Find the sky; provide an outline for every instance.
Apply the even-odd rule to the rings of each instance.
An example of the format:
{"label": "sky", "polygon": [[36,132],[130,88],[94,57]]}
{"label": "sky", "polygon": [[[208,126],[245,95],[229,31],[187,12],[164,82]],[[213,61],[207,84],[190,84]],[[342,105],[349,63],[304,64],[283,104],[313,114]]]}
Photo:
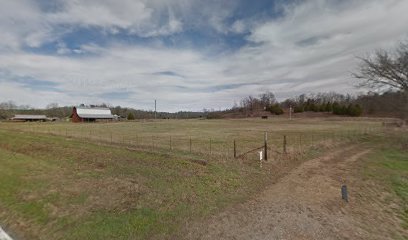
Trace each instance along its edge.
{"label": "sky", "polygon": [[148,110],[152,110],[156,98],[159,111],[200,110],[204,108],[215,110],[229,108],[246,96],[256,96],[267,91],[273,92],[280,101],[303,93],[313,93],[331,91],[342,93],[356,93],[362,89],[355,89],[356,81],[349,73],[357,71],[358,56],[367,56],[377,49],[389,49],[408,38],[408,1],[404,0],[274,0],[67,0],[0,0],[0,102],[12,100],[18,104],[42,108],[51,103],[62,105],[97,104],[104,103]]}

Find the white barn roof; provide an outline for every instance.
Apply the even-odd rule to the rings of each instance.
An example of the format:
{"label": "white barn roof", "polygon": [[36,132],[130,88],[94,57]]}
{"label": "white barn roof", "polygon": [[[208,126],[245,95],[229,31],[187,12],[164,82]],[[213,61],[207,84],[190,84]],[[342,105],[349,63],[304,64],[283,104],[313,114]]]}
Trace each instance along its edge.
{"label": "white barn roof", "polygon": [[111,113],[111,110],[108,108],[92,108],[82,107],[78,107],[77,106],[76,111],[79,117],[83,118],[92,119],[111,119],[114,117]]}
{"label": "white barn roof", "polygon": [[16,115],[11,119],[18,120],[45,120],[48,118],[44,115]]}

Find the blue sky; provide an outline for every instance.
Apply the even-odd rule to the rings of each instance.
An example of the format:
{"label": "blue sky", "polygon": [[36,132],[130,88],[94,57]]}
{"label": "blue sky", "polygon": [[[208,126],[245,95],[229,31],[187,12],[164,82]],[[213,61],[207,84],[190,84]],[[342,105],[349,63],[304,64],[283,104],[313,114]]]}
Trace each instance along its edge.
{"label": "blue sky", "polygon": [[378,48],[390,48],[399,42],[407,39],[408,1],[402,0],[345,0],[285,1],[259,0],[255,1],[243,0],[208,1],[190,0],[56,0],[13,0],[0,3],[0,97],[0,102],[12,100],[19,104],[44,107],[49,103],[69,105],[106,103],[144,109],[153,109],[155,98],[161,111],[217,109],[230,107],[244,97],[272,90],[280,100],[302,93],[331,91],[356,93],[355,82],[350,76],[350,71],[355,71],[357,63],[356,56],[368,55]]}

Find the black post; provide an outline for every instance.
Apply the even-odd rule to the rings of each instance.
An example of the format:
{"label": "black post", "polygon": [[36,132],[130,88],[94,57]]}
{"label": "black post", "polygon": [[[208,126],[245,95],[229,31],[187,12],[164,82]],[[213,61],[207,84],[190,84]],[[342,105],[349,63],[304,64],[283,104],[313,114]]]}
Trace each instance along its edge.
{"label": "black post", "polygon": [[236,158],[236,141],[234,138],[234,158]]}
{"label": "black post", "polygon": [[266,161],[268,160],[267,145],[267,132],[265,132],[264,137],[264,160]]}
{"label": "black post", "polygon": [[170,142],[169,140],[170,150],[172,150],[172,139],[170,135]]}
{"label": "black post", "polygon": [[283,151],[286,155],[287,151],[287,147],[286,149],[287,142],[286,135],[284,135],[283,144]]}
{"label": "black post", "polygon": [[190,154],[192,151],[192,144],[191,135],[190,138]]}
{"label": "black post", "polygon": [[345,185],[344,184],[341,188],[342,199],[346,201],[347,203],[348,201],[348,197],[347,186]]}
{"label": "black post", "polygon": [[212,150],[212,141],[210,137],[210,149],[209,147],[210,154],[211,156]]}
{"label": "black post", "polygon": [[300,152],[303,153],[302,148],[302,135],[300,135],[299,138],[300,148]]}

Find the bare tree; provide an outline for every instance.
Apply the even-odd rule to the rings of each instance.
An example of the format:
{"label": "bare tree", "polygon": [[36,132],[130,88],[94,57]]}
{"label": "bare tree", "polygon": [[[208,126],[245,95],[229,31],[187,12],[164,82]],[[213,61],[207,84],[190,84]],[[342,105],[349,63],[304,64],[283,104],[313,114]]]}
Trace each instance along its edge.
{"label": "bare tree", "polygon": [[358,73],[351,74],[356,78],[362,80],[360,85],[376,89],[381,89],[386,88],[395,89],[404,92],[408,92],[408,42],[400,43],[398,47],[393,51],[377,50],[373,57],[360,57],[361,62]]}
{"label": "bare tree", "polygon": [[274,94],[272,92],[268,91],[264,93],[259,96],[262,107],[267,107],[271,106],[271,105],[276,103],[276,99]]}

